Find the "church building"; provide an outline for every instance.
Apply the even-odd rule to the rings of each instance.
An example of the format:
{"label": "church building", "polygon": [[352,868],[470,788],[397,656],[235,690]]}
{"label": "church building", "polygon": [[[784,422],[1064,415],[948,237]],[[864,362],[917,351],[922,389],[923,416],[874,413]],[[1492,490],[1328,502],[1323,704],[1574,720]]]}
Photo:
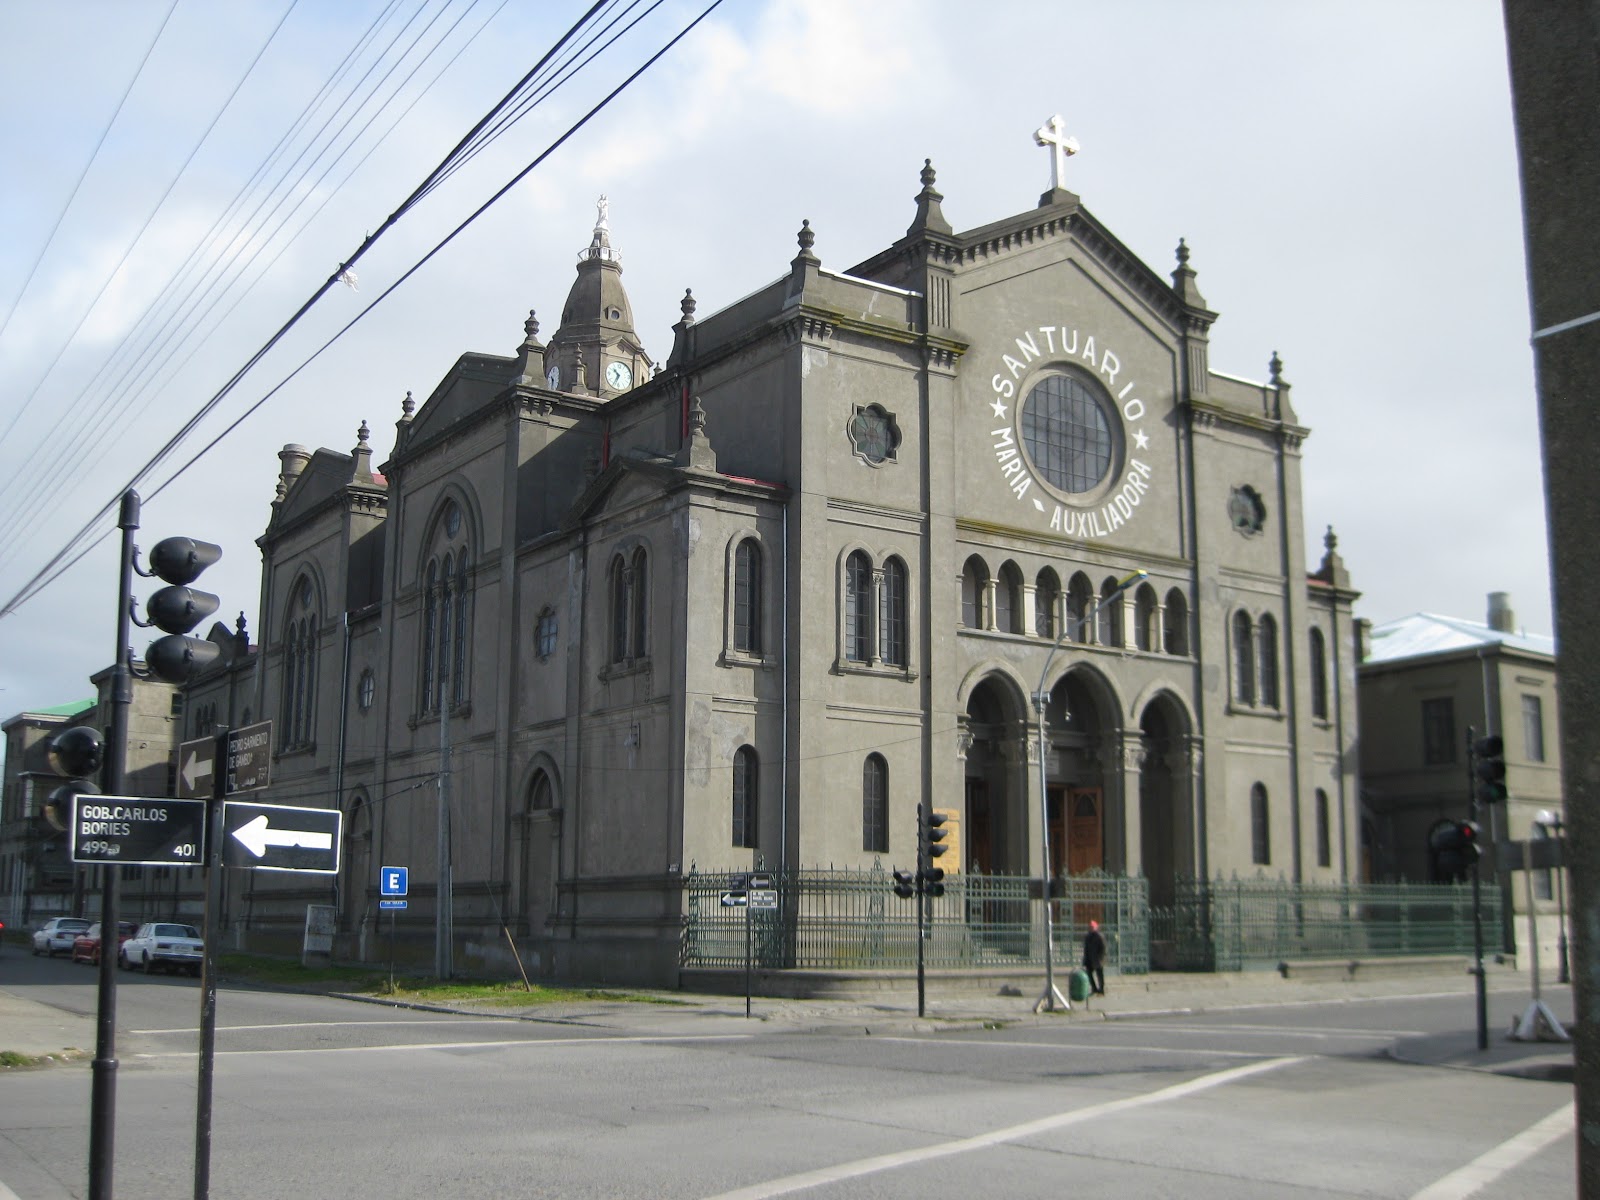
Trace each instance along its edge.
{"label": "church building", "polygon": [[337,807],[344,813],[343,857],[337,877],[230,872],[226,920],[244,946],[298,938],[307,902],[336,906],[340,953],[382,959],[390,922],[379,910],[378,867],[405,864],[411,886],[399,933],[419,961],[442,935],[455,971],[510,970],[514,953],[535,977],[664,983],[676,980],[688,874],[914,865],[919,805],[950,815],[946,871],[997,876],[1100,872],[1144,878],[1152,908],[1170,904],[1180,881],[1262,873],[1302,883],[1356,881],[1359,864],[1353,591],[1330,532],[1319,568],[1308,571],[1301,502],[1302,425],[1276,352],[1263,350],[1263,381],[1213,371],[1207,341],[1215,320],[1181,240],[1168,276],[1142,263],[1063,184],[1069,141],[1056,118],[1034,135],[1051,157],[1051,187],[1021,212],[960,232],[946,219],[931,162],[907,207],[908,227],[864,263],[826,265],[826,232],[801,221],[794,251],[771,247],[772,282],[707,314],[688,291],[671,334],[636,331],[605,201],[548,340],[532,312],[512,353],[464,353],[420,405],[408,393],[384,461],[364,419],[351,453],[287,446],[262,550],[259,650],[198,681],[189,694],[190,737],[264,718],[275,722],[272,803]]}

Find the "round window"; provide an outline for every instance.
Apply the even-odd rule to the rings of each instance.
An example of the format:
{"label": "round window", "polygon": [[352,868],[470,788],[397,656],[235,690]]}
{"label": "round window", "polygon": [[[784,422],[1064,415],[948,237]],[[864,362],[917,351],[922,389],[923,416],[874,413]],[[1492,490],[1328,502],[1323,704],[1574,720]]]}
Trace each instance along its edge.
{"label": "round window", "polygon": [[1030,390],[1021,407],[1020,422],[1022,443],[1038,477],[1060,493],[1076,495],[1092,491],[1104,481],[1112,466],[1116,447],[1107,404],[1097,386],[1074,375],[1060,374],[1044,378]]}

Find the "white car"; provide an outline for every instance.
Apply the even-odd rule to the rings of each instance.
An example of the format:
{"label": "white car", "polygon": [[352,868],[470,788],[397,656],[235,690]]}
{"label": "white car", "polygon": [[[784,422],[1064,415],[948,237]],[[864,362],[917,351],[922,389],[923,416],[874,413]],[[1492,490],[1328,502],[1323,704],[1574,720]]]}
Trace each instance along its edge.
{"label": "white car", "polygon": [[71,954],[76,937],[89,929],[91,922],[86,919],[73,917],[57,917],[49,920],[32,935],[32,951],[34,955],[45,955],[52,958],[59,953]]}
{"label": "white car", "polygon": [[140,968],[149,974],[158,968],[169,971],[183,969],[195,976],[200,975],[204,944],[197,929],[191,925],[166,922],[142,924],[134,935],[122,944],[117,963],[122,968]]}

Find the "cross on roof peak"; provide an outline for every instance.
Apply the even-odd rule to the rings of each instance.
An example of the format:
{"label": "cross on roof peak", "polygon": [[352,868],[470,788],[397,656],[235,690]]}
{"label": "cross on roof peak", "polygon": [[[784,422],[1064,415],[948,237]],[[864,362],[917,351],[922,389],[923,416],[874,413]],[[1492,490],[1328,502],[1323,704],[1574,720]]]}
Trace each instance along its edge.
{"label": "cross on roof peak", "polygon": [[1034,135],[1037,146],[1049,146],[1052,152],[1051,173],[1051,190],[1065,188],[1064,182],[1066,159],[1080,150],[1076,138],[1065,135],[1065,121],[1061,115],[1055,114]]}

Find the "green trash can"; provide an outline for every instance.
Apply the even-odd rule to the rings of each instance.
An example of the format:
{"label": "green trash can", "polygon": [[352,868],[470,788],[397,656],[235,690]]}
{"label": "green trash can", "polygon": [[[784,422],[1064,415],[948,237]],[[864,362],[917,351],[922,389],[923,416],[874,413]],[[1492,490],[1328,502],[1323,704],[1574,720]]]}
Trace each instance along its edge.
{"label": "green trash can", "polygon": [[1069,999],[1074,1002],[1083,1002],[1087,1000],[1090,994],[1090,979],[1086,970],[1079,968],[1072,971],[1069,976]]}

